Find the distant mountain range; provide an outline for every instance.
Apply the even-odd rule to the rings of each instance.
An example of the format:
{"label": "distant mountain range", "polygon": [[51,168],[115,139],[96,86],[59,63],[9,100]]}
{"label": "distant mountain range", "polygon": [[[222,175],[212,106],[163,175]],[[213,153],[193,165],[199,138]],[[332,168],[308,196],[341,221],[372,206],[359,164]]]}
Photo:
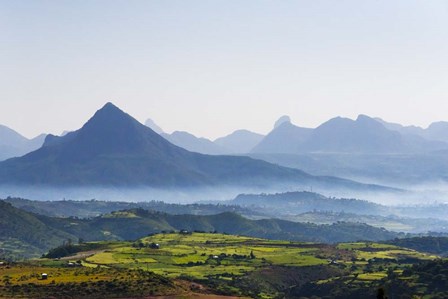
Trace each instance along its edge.
{"label": "distant mountain range", "polygon": [[287,154],[310,153],[354,153],[358,154],[363,153],[375,154],[392,153],[415,153],[435,151],[448,148],[448,144],[439,140],[426,138],[421,134],[408,133],[404,134],[393,125],[385,125],[385,123],[373,118],[361,114],[356,120],[338,117],[330,120],[326,122],[314,129],[297,127],[287,120],[274,128],[252,151],[252,153],[278,153]]}
{"label": "distant mountain range", "polygon": [[316,128],[306,128],[297,126],[291,123],[289,116],[284,115],[277,120],[272,131],[265,136],[245,130],[238,130],[227,136],[219,138],[214,141],[204,138],[199,138],[186,132],[177,131],[171,134],[164,133],[154,122],[148,119],[147,125],[156,130],[165,138],[174,144],[189,150],[206,154],[288,154],[321,153],[391,154],[404,153],[423,153],[434,152],[448,149],[448,122],[437,122],[432,124],[426,129],[414,126],[403,126],[399,124],[389,123],[379,118],[373,118],[360,114],[356,120],[338,117],[329,120]]}
{"label": "distant mountain range", "polygon": [[122,186],[135,187],[142,186],[170,188],[175,187],[220,186],[274,186],[278,184],[292,186],[322,186],[330,188],[344,188],[360,190],[380,190],[389,191],[389,189],[371,185],[365,185],[332,177],[315,177],[298,170],[278,166],[263,161],[241,156],[212,156],[190,152],[174,145],[109,102],[101,109],[80,129],[61,137],[49,135],[41,148],[22,157],[10,159],[0,163],[0,182],[7,184],[43,185],[52,186]]}
{"label": "distant mountain range", "polygon": [[37,149],[41,147],[43,143],[46,136],[44,133],[32,139],[29,139],[21,135],[15,131],[5,126],[0,125],[0,161],[5,160],[12,157],[18,157]]}
{"label": "distant mountain range", "polygon": [[241,154],[250,152],[264,137],[264,135],[256,133],[246,130],[238,130],[226,136],[217,139],[213,142],[224,148],[230,153],[235,154]]}
{"label": "distant mountain range", "polygon": [[[199,138],[187,132],[176,131],[171,134],[166,133],[149,118],[145,127],[118,109],[113,114],[112,103],[102,109],[80,130],[68,133],[63,136],[42,135],[30,140],[8,128],[0,126],[0,159],[20,156],[37,149],[46,141],[42,148],[22,158],[0,163],[0,180],[5,183],[87,184],[163,186],[189,186],[243,183],[250,177],[253,184],[275,180],[294,180],[298,174],[292,174],[292,170],[240,157],[212,157],[195,154],[220,155],[241,155],[248,153],[252,157],[287,167],[297,168],[318,175],[345,177],[351,179],[359,178],[385,184],[391,179],[412,182],[438,180],[448,180],[445,155],[448,151],[448,122],[433,123],[427,129],[390,123],[363,115],[354,120],[338,117],[330,120],[315,128],[304,128],[292,124],[288,116],[283,116],[276,122],[272,131],[265,136],[245,130],[238,130],[214,141],[204,138]],[[300,171],[300,181],[314,184],[316,180]],[[242,162],[252,164],[246,174],[236,170]]]}
{"label": "distant mountain range", "polygon": [[[291,123],[290,117],[285,115],[279,118],[276,122],[272,131],[267,136],[242,129],[237,130],[229,135],[212,140],[194,135],[184,131],[175,131],[171,134],[167,133],[151,119],[147,119],[145,125],[170,142],[189,151],[211,155],[240,154],[292,154],[315,153],[349,153],[366,154],[373,153],[377,154],[392,153],[424,153],[448,150],[448,122],[435,122],[425,129],[415,126],[405,126],[395,123],[387,122],[379,118],[373,118],[360,114],[356,120],[338,117],[329,120],[316,128],[306,128],[297,126]],[[42,134],[31,140],[4,126],[0,126],[0,161],[8,158],[21,156],[39,148],[43,143],[46,135]],[[64,131],[63,136],[69,132]]]}
{"label": "distant mountain range", "polygon": [[432,123],[429,127],[425,129],[420,127],[414,126],[404,126],[400,124],[387,122],[378,117],[374,119],[383,124],[388,129],[400,132],[401,134],[412,135],[417,135],[429,140],[448,142],[448,122],[441,121]]}
{"label": "distant mountain range", "polygon": [[215,143],[208,139],[204,138],[197,137],[187,132],[181,131],[176,131],[170,134],[164,133],[160,135],[173,144],[183,148],[189,151],[194,152],[211,155],[219,155],[228,154],[228,150]]}
{"label": "distant mountain range", "polygon": [[170,142],[189,151],[205,154],[213,155],[234,154],[242,154],[250,152],[254,146],[258,144],[263,139],[264,135],[263,135],[246,130],[238,130],[226,136],[218,138],[214,141],[201,137],[197,137],[190,133],[183,131],[175,131],[171,134],[165,133],[152,119],[147,119],[145,125],[152,129]]}

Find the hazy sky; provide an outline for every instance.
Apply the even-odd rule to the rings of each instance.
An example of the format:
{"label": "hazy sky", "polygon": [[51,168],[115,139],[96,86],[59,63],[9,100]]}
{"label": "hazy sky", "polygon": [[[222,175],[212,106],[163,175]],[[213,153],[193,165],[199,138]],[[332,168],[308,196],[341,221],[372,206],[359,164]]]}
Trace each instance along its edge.
{"label": "hazy sky", "polygon": [[313,127],[330,118],[338,115],[353,118],[362,113],[396,122],[426,126],[432,121],[448,120],[448,1],[425,0],[319,1],[252,1],[248,0],[158,1],[87,1],[32,1],[0,0],[0,123],[13,128],[28,137],[44,132],[55,133],[78,128],[107,101],[111,101],[141,121],[151,118],[166,131],[185,130],[199,136],[214,138],[242,128],[266,134],[280,115],[288,114],[297,125]]}

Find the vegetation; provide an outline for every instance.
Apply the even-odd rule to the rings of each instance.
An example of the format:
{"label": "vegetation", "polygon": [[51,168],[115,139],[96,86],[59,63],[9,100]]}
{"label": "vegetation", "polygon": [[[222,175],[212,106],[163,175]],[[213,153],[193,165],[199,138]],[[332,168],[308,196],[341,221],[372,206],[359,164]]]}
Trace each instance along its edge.
{"label": "vegetation", "polygon": [[[329,225],[319,225],[308,223],[299,223],[275,219],[250,220],[234,213],[228,212],[212,215],[174,215],[146,210],[139,208],[119,211],[88,219],[50,217],[31,213],[15,208],[9,204],[0,201],[4,208],[0,212],[2,216],[1,220],[4,224],[0,230],[0,241],[5,240],[9,242],[0,258],[9,256],[10,258],[40,256],[43,252],[72,240],[71,244],[80,239],[87,241],[118,240],[134,240],[152,233],[185,229],[191,231],[210,231],[272,239],[280,239],[290,241],[306,241],[330,243],[352,241],[367,239],[373,241],[393,239],[401,235],[386,230],[358,223],[348,223],[342,222]],[[23,252],[20,256],[19,249]]]}
{"label": "vegetation", "polygon": [[[319,224],[331,224],[339,221],[350,222],[357,222],[364,223],[376,227],[383,227],[388,230],[407,233],[418,234],[436,234],[433,232],[448,233],[448,221],[438,219],[424,218],[414,218],[400,217],[393,215],[384,216],[376,215],[366,215],[342,212],[322,211],[313,211],[311,212],[304,213],[297,215],[290,215],[284,216],[285,220],[300,222],[309,222]],[[390,209],[392,213],[395,207]]]}
{"label": "vegetation", "polygon": [[166,203],[162,201],[129,202],[89,200],[83,201],[66,200],[54,201],[42,201],[30,200],[19,198],[9,197],[4,200],[16,207],[34,213],[52,217],[65,217],[88,218],[97,217],[101,215],[110,213],[114,211],[135,209],[139,208],[172,214],[211,215],[226,212],[235,212],[247,216],[262,216],[259,214],[255,214],[249,209],[235,205],[215,204],[180,204]]}
{"label": "vegetation", "polygon": [[409,248],[422,252],[426,252],[446,256],[448,256],[448,237],[438,237],[426,236],[424,237],[416,237],[412,238],[396,239],[387,241],[388,244],[392,244],[397,246]]}
{"label": "vegetation", "polygon": [[[59,258],[45,258],[25,263],[1,265],[0,297],[18,297],[47,298],[52,296],[56,298],[82,297],[91,298],[136,297],[173,294],[188,297],[198,293],[240,296],[255,298],[376,298],[379,289],[390,298],[410,298],[414,295],[435,298],[447,290],[447,261],[441,260],[436,256],[388,244],[365,242],[331,244],[309,243],[273,240],[225,234],[196,232],[185,230],[151,235],[134,241],[121,241],[72,244],[64,244],[76,255]],[[49,256],[62,251],[60,247],[50,251]],[[41,279],[41,273],[48,273],[48,279]]]}
{"label": "vegetation", "polygon": [[63,230],[58,229],[48,225],[35,215],[13,207],[12,205],[0,200],[0,259],[22,259],[38,255],[50,248],[60,245],[65,240],[77,238],[75,236]]}
{"label": "vegetation", "polygon": [[[397,273],[402,273],[414,263],[433,260],[437,257],[392,245],[368,242],[346,243],[334,245],[285,241],[277,241],[241,236],[193,232],[183,230],[176,233],[155,234],[132,242],[108,242],[94,243],[98,249],[83,257],[81,262],[84,268],[116,269],[138,271],[149,271],[167,278],[174,282],[187,280],[217,294],[241,296],[248,296],[254,298],[277,297],[295,297],[317,288],[317,293],[336,292],[333,288],[339,289],[339,283],[350,281],[361,292],[373,296],[376,291],[371,285],[383,286],[383,280],[389,276],[390,268]],[[44,258],[41,263],[56,263]],[[73,245],[80,248],[86,245]],[[331,288],[320,290],[324,286]]]}
{"label": "vegetation", "polygon": [[[172,204],[159,201],[129,202],[89,200],[83,201],[64,200],[54,201],[36,201],[9,197],[4,200],[18,208],[37,214],[53,217],[64,217],[91,218],[121,210],[130,210],[139,208],[171,214],[213,215],[225,212],[231,212],[239,214],[250,219],[272,218],[273,217],[296,222],[308,222],[318,224],[331,224],[339,222],[346,222],[363,223],[379,228],[383,227],[391,231],[418,234],[436,234],[433,232],[448,233],[448,221],[440,219],[427,218],[438,214],[447,214],[444,206],[426,207],[426,211],[423,207],[393,207],[376,204],[362,200],[352,199],[331,198],[312,192],[287,192],[275,194],[240,195],[231,201],[223,201],[215,203]],[[415,218],[418,215],[426,218]]]}
{"label": "vegetation", "polygon": [[57,247],[50,250],[47,254],[43,255],[44,258],[60,258],[70,256],[80,252],[82,252],[101,249],[105,247],[104,244],[98,243],[83,243],[76,245],[72,244],[69,242],[67,243]]}
{"label": "vegetation", "polygon": [[[65,264],[61,263],[60,264],[50,263],[35,262],[33,263],[15,264],[6,266],[1,270],[2,278],[0,282],[0,298],[10,298],[14,297],[27,298],[107,298],[140,297],[152,295],[158,295],[181,294],[185,291],[168,279],[147,271],[131,270],[116,268],[106,268],[98,267],[94,268],[82,267],[69,267]],[[48,279],[42,279],[42,273],[47,273]]]}

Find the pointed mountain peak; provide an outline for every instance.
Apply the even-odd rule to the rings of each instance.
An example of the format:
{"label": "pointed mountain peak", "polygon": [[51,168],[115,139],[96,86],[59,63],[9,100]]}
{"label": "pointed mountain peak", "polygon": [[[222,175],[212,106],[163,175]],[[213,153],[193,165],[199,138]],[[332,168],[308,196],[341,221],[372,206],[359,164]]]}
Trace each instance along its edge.
{"label": "pointed mountain peak", "polygon": [[288,115],[284,115],[278,119],[275,123],[274,125],[274,129],[280,126],[285,123],[291,123],[290,117]]}
{"label": "pointed mountain peak", "polygon": [[97,111],[94,116],[99,113],[103,114],[108,113],[106,114],[116,113],[120,113],[124,114],[124,112],[112,103],[111,102],[107,102],[104,106]]}
{"label": "pointed mountain peak", "polygon": [[118,107],[111,102],[107,102],[100,110],[105,109],[119,109]]}
{"label": "pointed mountain peak", "polygon": [[93,115],[89,121],[85,124],[83,128],[94,126],[109,126],[107,125],[115,126],[119,126],[124,124],[122,123],[129,123],[136,122],[136,120],[116,106],[112,102],[108,102]]}

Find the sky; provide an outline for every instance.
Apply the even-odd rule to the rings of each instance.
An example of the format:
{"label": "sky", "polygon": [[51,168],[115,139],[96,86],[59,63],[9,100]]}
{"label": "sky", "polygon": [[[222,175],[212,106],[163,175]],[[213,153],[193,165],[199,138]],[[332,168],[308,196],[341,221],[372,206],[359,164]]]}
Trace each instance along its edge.
{"label": "sky", "polygon": [[448,1],[382,0],[351,1],[317,0],[308,1],[218,0],[211,1],[131,0],[28,1],[0,0],[0,122],[30,138],[41,133],[60,134],[63,130],[76,130],[109,100],[143,123],[149,117],[166,131],[183,130],[199,136],[213,139],[243,128],[262,133],[269,133],[276,119],[285,114],[290,115],[293,123],[306,127],[314,127],[335,116],[354,118],[361,113],[408,125],[412,124],[425,127],[434,121],[448,120]]}

